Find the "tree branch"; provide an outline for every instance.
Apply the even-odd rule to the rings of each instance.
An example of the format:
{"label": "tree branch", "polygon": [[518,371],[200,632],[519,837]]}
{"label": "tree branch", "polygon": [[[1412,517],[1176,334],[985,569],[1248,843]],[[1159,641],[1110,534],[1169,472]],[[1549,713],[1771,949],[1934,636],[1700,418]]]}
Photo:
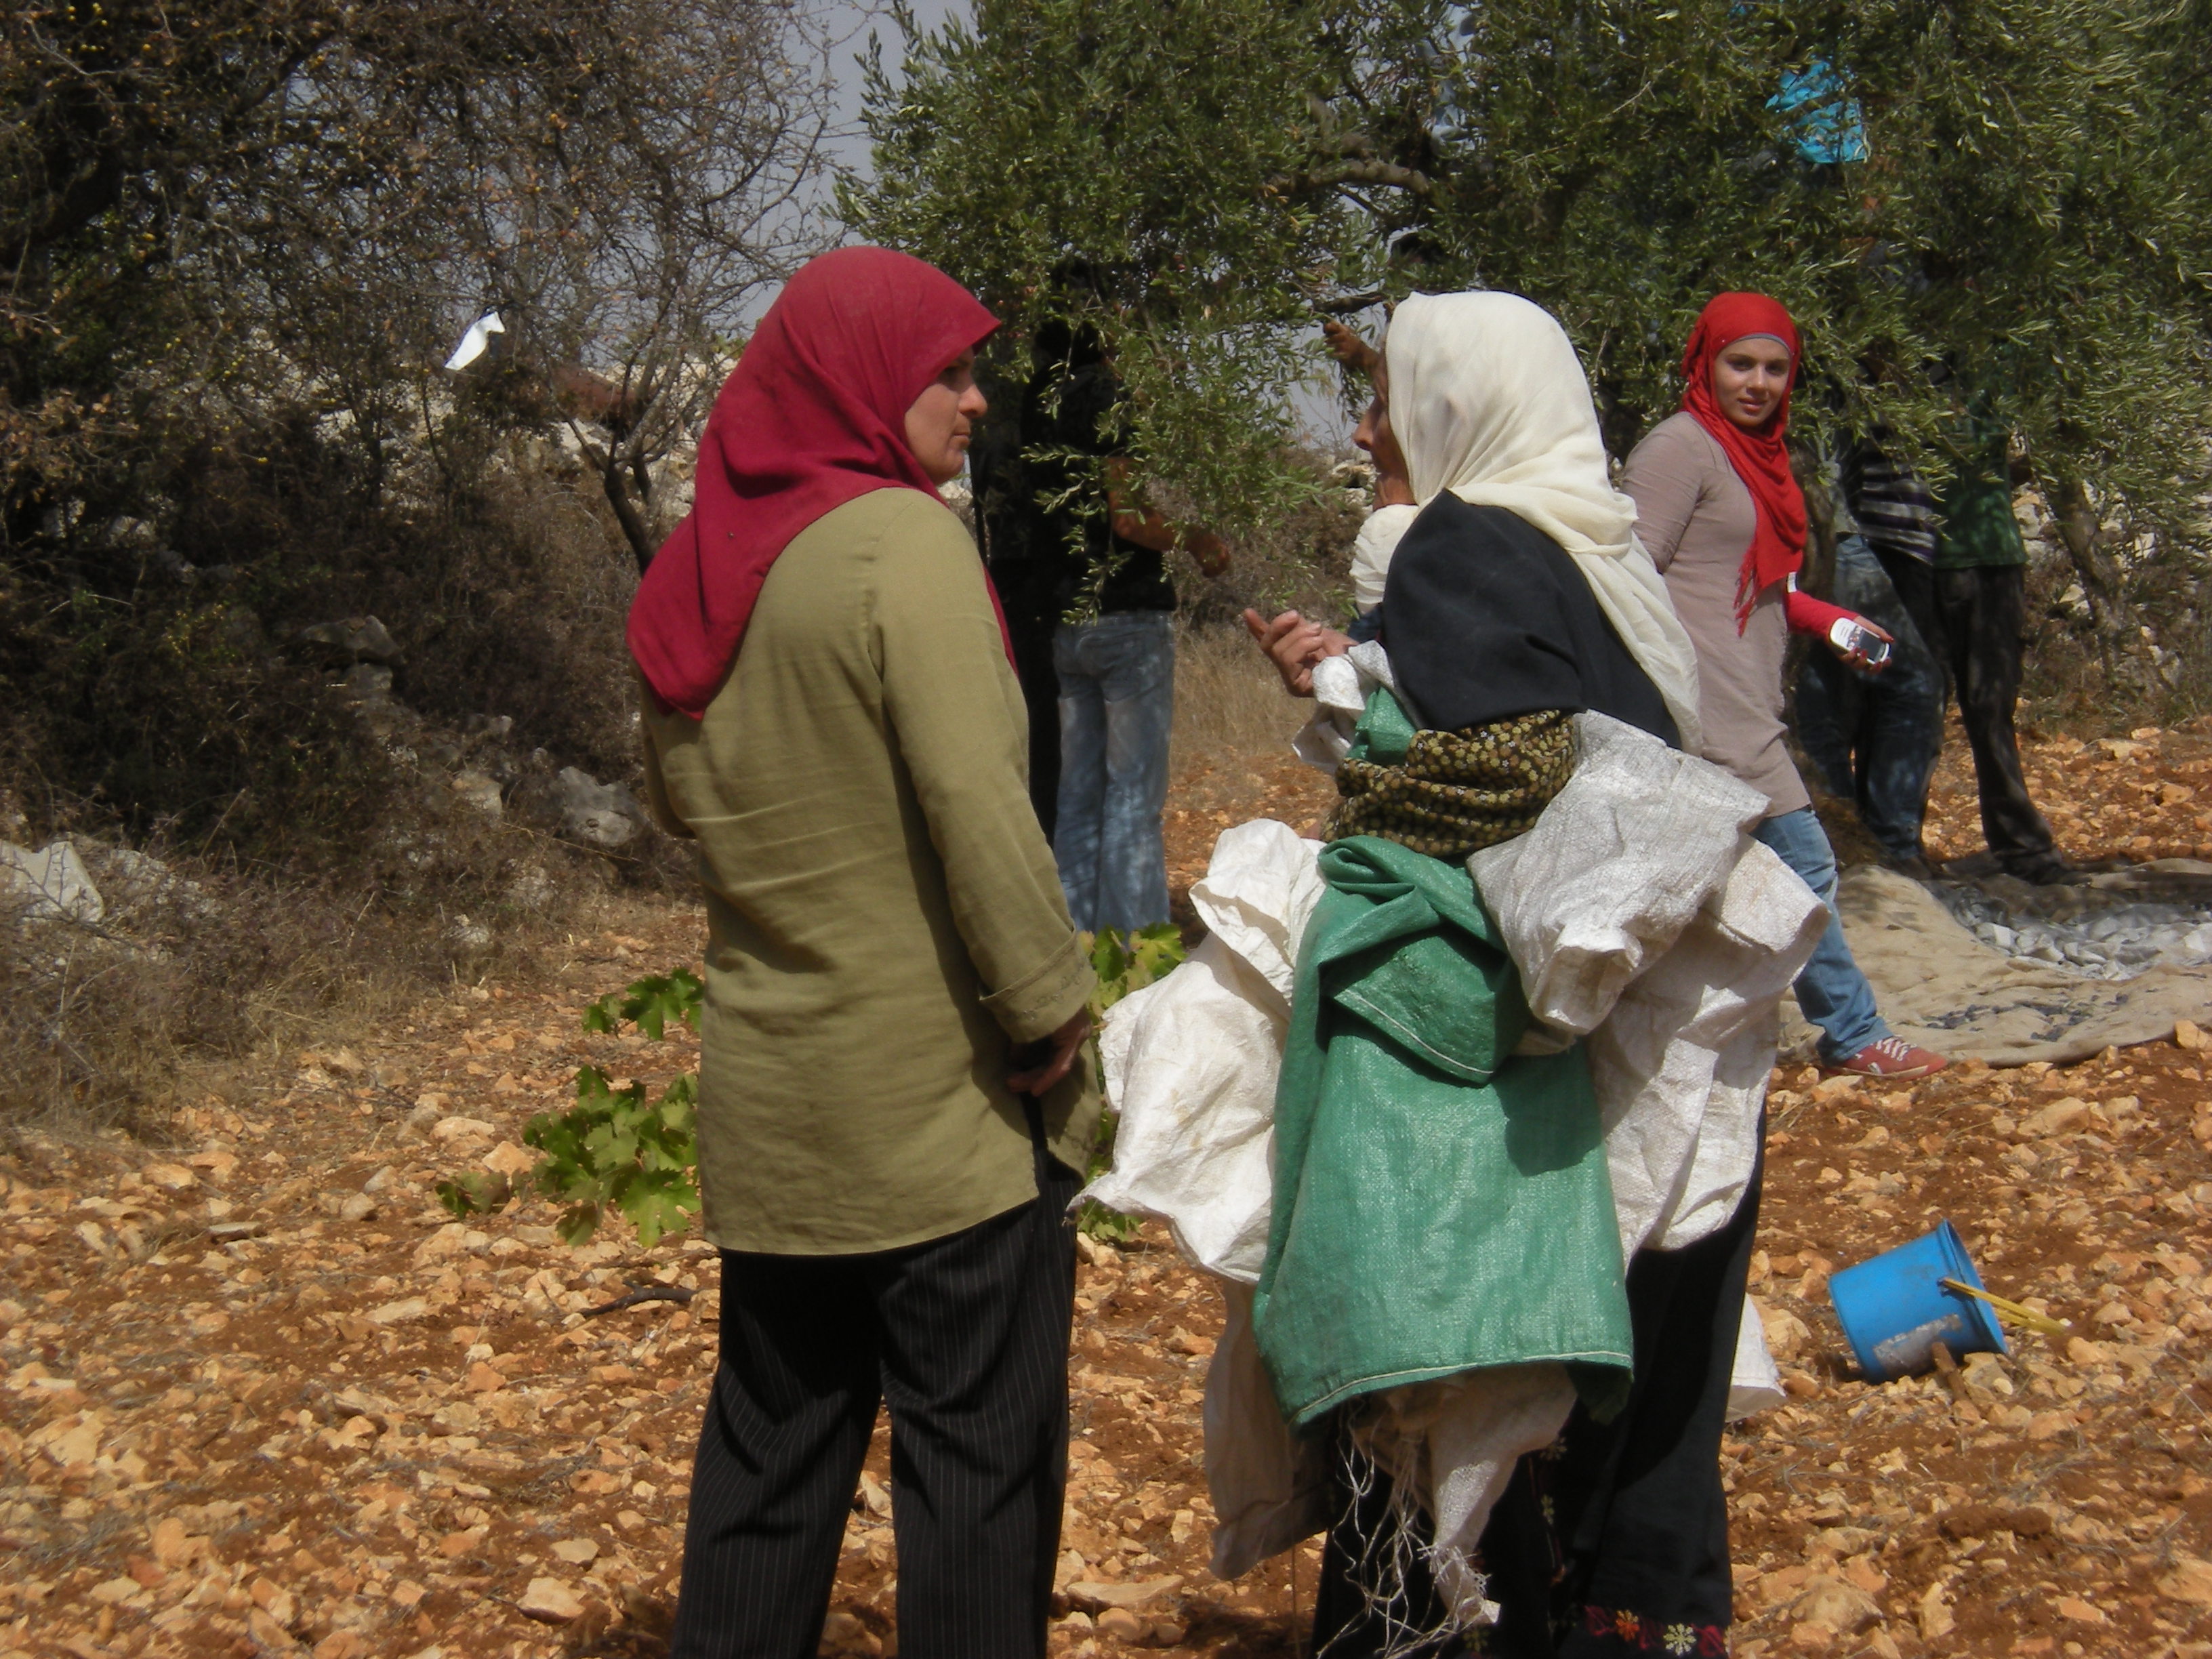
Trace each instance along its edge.
{"label": "tree branch", "polygon": [[1285,192],[1312,193],[1354,183],[1399,189],[1424,198],[1432,194],[1435,187],[1427,175],[1417,170],[1376,159],[1356,159],[1296,173],[1277,175],[1268,180],[1269,186]]}
{"label": "tree branch", "polygon": [[599,473],[605,494],[634,556],[641,577],[657,551],[647,526],[623,483],[625,459],[621,446],[611,443],[605,450],[585,436],[573,417],[568,423],[586,459]]}

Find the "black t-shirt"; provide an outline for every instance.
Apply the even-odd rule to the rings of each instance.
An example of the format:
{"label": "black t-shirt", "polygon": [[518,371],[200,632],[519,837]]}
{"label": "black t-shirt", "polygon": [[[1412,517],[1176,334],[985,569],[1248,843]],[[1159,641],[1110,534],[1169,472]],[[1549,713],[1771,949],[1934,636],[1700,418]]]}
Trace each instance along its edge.
{"label": "black t-shirt", "polygon": [[1548,537],[1504,507],[1472,505],[1445,491],[1424,509],[1395,547],[1386,581],[1381,635],[1401,685],[1415,707],[1407,712],[1425,728],[1451,731],[1545,709],[1601,712],[1680,746],[1679,735],[1659,691],[1609,623],[1576,562]]}
{"label": "black t-shirt", "polygon": [[1042,371],[1021,397],[1019,419],[994,434],[988,460],[977,466],[976,485],[988,523],[986,538],[991,568],[1012,617],[1056,622],[1096,585],[1101,613],[1174,610],[1176,600],[1163,555],[1113,533],[1104,504],[1086,489],[1057,509],[1042,506],[1086,483],[1088,468],[1051,453],[1060,451],[1102,460],[1123,453],[1127,437],[1116,416],[1117,389],[1108,366],[1097,362],[1074,368],[1061,379],[1054,368]]}

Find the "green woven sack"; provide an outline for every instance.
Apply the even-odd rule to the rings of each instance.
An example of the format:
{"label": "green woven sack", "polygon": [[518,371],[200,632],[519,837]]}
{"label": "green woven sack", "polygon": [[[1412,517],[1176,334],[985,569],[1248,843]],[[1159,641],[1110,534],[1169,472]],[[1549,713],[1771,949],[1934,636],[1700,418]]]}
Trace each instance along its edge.
{"label": "green woven sack", "polygon": [[1485,1367],[1550,1360],[1568,1363],[1586,1401],[1604,1415],[1626,1397],[1632,1349],[1623,1271],[1598,1109],[1580,1044],[1548,1057],[1511,1054],[1529,1021],[1515,970],[1466,869],[1364,836],[1331,843],[1319,862],[1328,886],[1306,932],[1277,1103],[1273,1218],[1254,1315],[1255,1334],[1286,1419],[1301,1427],[1359,1394]]}

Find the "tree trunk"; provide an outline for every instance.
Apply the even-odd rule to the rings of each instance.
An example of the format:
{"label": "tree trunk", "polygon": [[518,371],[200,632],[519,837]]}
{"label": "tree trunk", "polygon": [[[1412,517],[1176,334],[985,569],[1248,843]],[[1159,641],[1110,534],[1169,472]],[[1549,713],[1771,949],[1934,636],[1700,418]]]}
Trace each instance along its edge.
{"label": "tree trunk", "polygon": [[631,498],[623,480],[623,462],[619,452],[611,447],[601,469],[604,490],[635,559],[639,573],[642,576],[657,551],[641,514]]}
{"label": "tree trunk", "polygon": [[2129,607],[2125,599],[2124,574],[2106,546],[2102,524],[2084,479],[2069,472],[2055,479],[2049,496],[2058,532],[2081,584],[2088,605],[2108,686],[2117,684],[2119,651],[2129,629]]}
{"label": "tree trunk", "polygon": [[586,459],[599,471],[604,492],[634,556],[641,577],[658,551],[644,517],[624,483],[624,470],[634,468],[641,482],[648,477],[641,455],[629,450],[618,435],[604,448],[587,438],[573,416],[568,423]]}

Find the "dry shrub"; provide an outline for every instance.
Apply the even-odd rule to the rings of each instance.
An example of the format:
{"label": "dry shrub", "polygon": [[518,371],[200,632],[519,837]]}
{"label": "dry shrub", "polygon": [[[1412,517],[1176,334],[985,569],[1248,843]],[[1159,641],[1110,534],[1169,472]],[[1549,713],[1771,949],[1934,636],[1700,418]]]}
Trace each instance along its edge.
{"label": "dry shrub", "polygon": [[[76,1139],[112,1130],[160,1139],[173,1102],[205,1090],[224,1091],[229,1071],[272,1051],[361,1027],[398,1012],[443,982],[478,981],[500,966],[526,960],[536,946],[618,885],[672,885],[680,859],[665,837],[651,836],[637,858],[618,861],[574,848],[527,825],[491,817],[463,804],[437,769],[401,774],[340,867],[266,866],[235,855],[158,844],[158,860],[79,835],[71,836],[107,907],[97,925],[0,915],[0,1130]],[[2,814],[0,830],[21,835]]]}
{"label": "dry shrub", "polygon": [[110,1129],[158,1136],[179,1075],[197,1062],[236,1060],[343,1001],[356,1007],[421,979],[422,933],[343,905],[331,891],[204,874],[188,886],[122,908],[94,928],[56,921],[0,924],[0,1128],[74,1139]]}
{"label": "dry shrub", "polygon": [[1290,739],[1311,714],[1311,704],[1287,696],[1272,665],[1255,645],[1241,618],[1248,606],[1269,617],[1291,608],[1334,627],[1350,621],[1349,550],[1368,509],[1363,472],[1314,453],[1297,459],[1313,481],[1313,494],[1303,505],[1278,520],[1231,540],[1231,568],[1221,579],[1206,579],[1186,560],[1178,558],[1176,581],[1182,599],[1178,637],[1171,774],[1186,783],[1198,771],[1287,757]]}
{"label": "dry shrub", "polygon": [[2126,599],[2146,632],[2106,642],[2101,639],[2081,597],[2075,567],[2062,555],[2030,543],[2034,556],[2027,571],[2021,723],[2039,732],[2100,737],[2146,725],[2177,727],[2212,708],[2212,617],[2208,617],[2207,556],[2184,544],[2130,573]]}
{"label": "dry shrub", "polygon": [[524,751],[542,749],[601,778],[636,778],[635,684],[623,640],[624,618],[637,582],[635,565],[613,530],[594,482],[556,445],[518,442],[468,493],[428,500],[385,522],[378,539],[347,548],[311,588],[286,594],[279,632],[349,614],[375,613],[405,653],[395,669],[394,696],[433,720],[458,727],[475,714],[512,718],[514,744]]}
{"label": "dry shrub", "polygon": [[2145,677],[2132,675],[2116,686],[2106,674],[2096,635],[2087,616],[2061,599],[2075,580],[2071,566],[2061,559],[2045,559],[2033,563],[2027,571],[2023,659],[2024,674],[2019,718],[2022,724],[2053,731],[2082,728],[2104,732],[2117,720],[2126,726],[2142,724],[2148,716]]}

